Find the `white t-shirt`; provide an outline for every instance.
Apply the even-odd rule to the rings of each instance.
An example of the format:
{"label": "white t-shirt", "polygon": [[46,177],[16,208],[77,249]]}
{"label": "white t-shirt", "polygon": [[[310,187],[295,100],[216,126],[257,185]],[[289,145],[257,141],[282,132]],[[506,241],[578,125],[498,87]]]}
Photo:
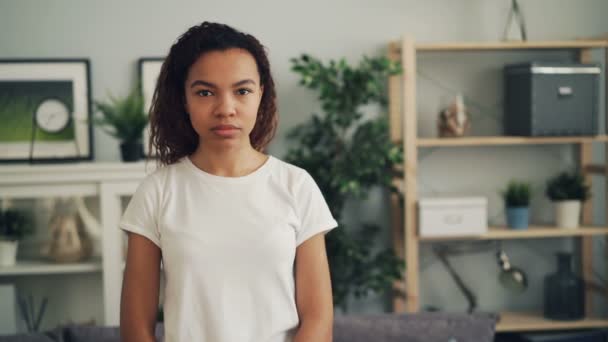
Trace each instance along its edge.
{"label": "white t-shirt", "polygon": [[326,233],[337,226],[317,184],[305,170],[269,155],[266,162],[254,172],[242,177],[226,177],[210,174],[198,168],[186,156],[176,163],[159,169],[144,179],[135,192],[120,222],[120,229],[143,235],[161,248],[165,281],[163,309],[164,313],[165,342],[291,342],[299,321],[295,299],[294,263],[296,247],[317,233]]}

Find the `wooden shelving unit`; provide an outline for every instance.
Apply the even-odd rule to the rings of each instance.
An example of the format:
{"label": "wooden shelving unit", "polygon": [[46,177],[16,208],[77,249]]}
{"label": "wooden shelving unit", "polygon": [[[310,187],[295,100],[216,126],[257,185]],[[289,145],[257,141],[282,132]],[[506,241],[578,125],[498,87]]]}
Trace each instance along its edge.
{"label": "wooden shelving unit", "polygon": [[[401,62],[404,70],[402,75],[392,77],[389,81],[389,102],[390,134],[392,141],[403,145],[404,163],[394,173],[393,184],[402,190],[403,203],[397,194],[391,197],[394,248],[396,252],[406,263],[405,281],[394,283],[396,289],[405,292],[406,297],[396,296],[393,302],[394,312],[415,312],[419,310],[419,244],[439,241],[462,240],[542,239],[547,238],[580,237],[581,249],[582,275],[586,280],[593,277],[593,236],[608,236],[608,227],[597,227],[592,225],[592,212],[591,201],[584,202],[582,216],[582,228],[570,230],[560,229],[554,227],[532,226],[523,231],[509,230],[503,227],[491,227],[487,233],[477,236],[455,236],[420,238],[417,233],[418,167],[418,149],[435,147],[470,147],[557,144],[575,144],[578,148],[579,164],[587,182],[591,184],[593,173],[608,176],[608,168],[604,165],[592,165],[592,148],[594,143],[608,143],[608,135],[559,137],[480,136],[457,138],[419,138],[417,134],[416,74],[418,53],[425,53],[546,50],[569,50],[575,53],[581,63],[591,62],[591,49],[602,49],[608,66],[608,41],[598,40],[517,42],[489,42],[475,43],[467,42],[445,43],[416,43],[412,37],[406,36],[401,41],[389,43],[388,55],[390,59]],[[498,332],[576,329],[608,327],[608,318],[591,318],[593,310],[592,291],[587,291],[586,301],[587,319],[574,322],[548,321],[539,313],[499,313],[500,320],[496,328]]]}

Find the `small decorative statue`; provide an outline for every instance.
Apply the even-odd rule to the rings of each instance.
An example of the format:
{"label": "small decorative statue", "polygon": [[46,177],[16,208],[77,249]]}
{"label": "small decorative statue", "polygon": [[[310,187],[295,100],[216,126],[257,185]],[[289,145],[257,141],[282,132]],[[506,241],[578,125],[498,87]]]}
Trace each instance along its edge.
{"label": "small decorative statue", "polygon": [[453,102],[446,108],[440,111],[437,124],[438,128],[439,137],[461,137],[467,135],[470,130],[470,120],[463,102],[462,95],[457,95]]}
{"label": "small decorative statue", "polygon": [[100,232],[99,225],[87,209],[82,198],[73,198],[69,199],[59,199],[54,202],[53,216],[50,220],[51,240],[42,248],[41,253],[56,262],[76,262],[84,260],[92,255],[93,247],[93,243],[92,238],[99,238]]}

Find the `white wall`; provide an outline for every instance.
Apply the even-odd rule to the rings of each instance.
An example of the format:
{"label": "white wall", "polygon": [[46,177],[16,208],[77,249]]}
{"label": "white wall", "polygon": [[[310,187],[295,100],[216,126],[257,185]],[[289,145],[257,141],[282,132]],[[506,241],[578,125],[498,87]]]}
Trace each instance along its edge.
{"label": "white wall", "polygon": [[[258,1],[68,1],[0,0],[0,58],[86,57],[91,59],[93,98],[104,99],[107,93],[124,94],[134,83],[136,76],[136,60],[141,57],[164,55],[177,36],[191,26],[205,20],[223,22],[254,35],[268,47],[279,98],[280,128],[270,153],[280,157],[287,151],[284,136],[288,128],[309,118],[310,113],[319,109],[315,94],[297,86],[297,76],[290,71],[289,59],[305,52],[324,59],[345,57],[352,62],[357,62],[362,54],[374,55],[384,53],[388,42],[408,32],[421,41],[467,41],[496,40],[501,38],[510,0],[414,0]],[[498,148],[458,149],[421,151],[420,193],[481,194],[490,197],[490,216],[499,222],[502,218],[500,201],[496,192],[511,176],[528,177],[539,184],[573,160],[568,147],[502,147]],[[501,116],[500,63],[531,59],[529,55],[498,54],[453,56],[434,54],[418,60],[424,75],[440,81],[441,86],[461,91],[471,102],[471,109],[479,119],[475,124],[475,132],[486,134],[499,132],[499,127],[491,116]],[[517,241],[504,244],[514,261],[532,273],[530,291],[523,296],[513,296],[501,290],[495,281],[495,265],[492,252],[455,258],[454,265],[479,295],[479,306],[484,309],[539,307],[542,299],[540,291],[542,276],[553,268],[552,250],[569,245],[569,241]],[[529,40],[559,40],[598,35],[608,32],[608,0],[521,0],[527,21]],[[452,310],[463,310],[465,303],[440,265],[423,249],[422,303]],[[423,78],[419,82],[420,135],[434,135],[433,126],[439,96],[452,93]],[[348,214],[353,221],[357,217],[387,223],[387,204],[379,191],[375,191],[368,202],[348,204]],[[97,161],[115,161],[119,159],[117,142],[95,129],[95,155]],[[537,194],[534,217],[539,220],[550,218],[551,208],[541,195]],[[383,305],[373,298],[354,307],[358,311],[378,311]],[[603,222],[603,192],[597,196],[596,220]],[[565,59],[564,54],[550,54],[550,59]]]}
{"label": "white wall", "polygon": [[[344,57],[356,62],[362,54],[375,54],[383,51],[388,41],[399,38],[403,33],[412,33],[419,41],[494,40],[500,38],[506,18],[509,1],[470,0],[450,1],[446,0],[414,1],[391,0],[369,1],[228,1],[70,1],[66,0],[44,1],[23,0],[19,1],[1,0],[0,5],[0,58],[32,57],[87,57],[91,59],[93,98],[104,99],[108,91],[123,95],[136,79],[136,59],[143,56],[163,56],[177,36],[191,26],[205,20],[224,22],[253,34],[269,48],[272,66],[277,85],[282,124],[274,149],[279,156],[284,149],[282,137],[288,127],[305,120],[315,105],[315,95],[296,85],[296,75],[289,71],[289,59],[305,51],[324,59]],[[565,39],[598,34],[608,31],[604,15],[608,7],[607,1],[529,0],[521,2],[527,18],[530,39]],[[117,142],[96,130],[95,139],[96,160],[118,160]]]}

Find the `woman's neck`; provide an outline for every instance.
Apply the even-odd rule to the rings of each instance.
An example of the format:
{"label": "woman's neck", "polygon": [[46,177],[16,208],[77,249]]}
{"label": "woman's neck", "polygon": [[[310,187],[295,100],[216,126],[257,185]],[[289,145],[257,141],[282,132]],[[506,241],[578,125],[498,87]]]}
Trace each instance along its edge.
{"label": "woman's neck", "polygon": [[189,158],[194,165],[206,172],[214,175],[226,177],[239,177],[247,175],[251,173],[263,165],[268,157],[262,153],[257,151],[250,146],[237,149],[227,149],[219,151],[215,149],[205,148],[200,143],[197,149]]}

